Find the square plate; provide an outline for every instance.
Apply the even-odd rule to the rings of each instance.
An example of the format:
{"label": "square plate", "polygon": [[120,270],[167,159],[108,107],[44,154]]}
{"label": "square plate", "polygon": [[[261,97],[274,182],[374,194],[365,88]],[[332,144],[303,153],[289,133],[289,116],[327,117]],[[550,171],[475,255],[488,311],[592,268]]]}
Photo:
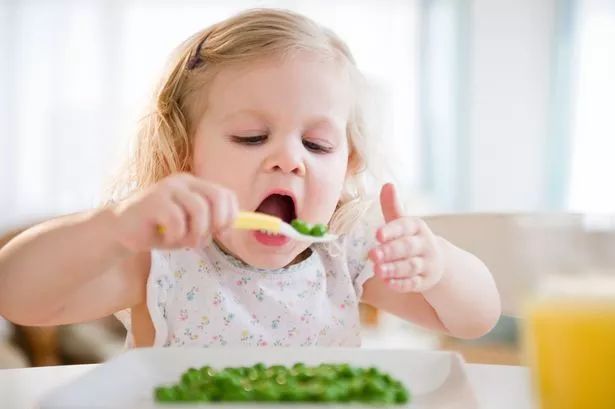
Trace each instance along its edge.
{"label": "square plate", "polygon": [[218,349],[188,348],[142,348],[128,351],[96,368],[74,381],[51,392],[39,404],[41,409],[107,408],[120,409],[136,408],[153,409],[199,408],[212,407],[275,409],[290,406],[297,408],[339,407],[347,409],[373,406],[353,404],[188,404],[156,404],[153,399],[153,390],[155,386],[177,382],[181,374],[188,368],[209,365],[216,368],[231,366],[247,366],[257,363],[291,365],[297,362],[302,362],[308,365],[317,365],[321,363],[344,363],[364,367],[374,366],[389,373],[404,383],[410,391],[413,400],[407,405],[390,406],[397,408],[405,407],[415,409],[470,409],[479,407],[464,369],[464,362],[458,354],[442,351],[429,351],[402,349],[310,348],[222,348]]}

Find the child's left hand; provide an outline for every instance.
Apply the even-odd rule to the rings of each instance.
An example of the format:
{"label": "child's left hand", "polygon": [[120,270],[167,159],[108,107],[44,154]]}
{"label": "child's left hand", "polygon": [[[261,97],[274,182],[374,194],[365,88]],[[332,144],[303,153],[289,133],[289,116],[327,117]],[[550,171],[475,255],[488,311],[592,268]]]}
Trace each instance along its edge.
{"label": "child's left hand", "polygon": [[382,187],[380,198],[381,206],[386,224],[377,230],[376,237],[379,243],[376,247],[370,250],[368,256],[374,264],[375,275],[384,280],[391,289],[400,292],[423,292],[433,287],[441,280],[444,270],[444,257],[439,240],[422,219],[405,215],[396,193],[394,185],[387,184]]}

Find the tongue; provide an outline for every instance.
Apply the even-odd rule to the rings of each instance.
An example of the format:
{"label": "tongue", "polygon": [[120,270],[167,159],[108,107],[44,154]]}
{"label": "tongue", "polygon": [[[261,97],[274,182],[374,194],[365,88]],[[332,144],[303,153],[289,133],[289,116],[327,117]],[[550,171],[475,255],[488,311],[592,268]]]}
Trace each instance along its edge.
{"label": "tongue", "polygon": [[261,204],[256,211],[274,216],[275,216],[285,221],[289,222],[292,217],[292,209],[289,208],[288,204],[285,199],[278,195],[273,195],[266,198]]}

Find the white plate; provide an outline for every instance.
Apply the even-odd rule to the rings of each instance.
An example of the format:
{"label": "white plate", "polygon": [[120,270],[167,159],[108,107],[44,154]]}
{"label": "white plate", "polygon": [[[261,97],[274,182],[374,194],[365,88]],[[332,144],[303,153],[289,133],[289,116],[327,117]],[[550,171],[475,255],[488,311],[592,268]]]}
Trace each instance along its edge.
{"label": "white plate", "polygon": [[155,386],[177,382],[182,372],[191,367],[212,366],[218,368],[229,366],[245,366],[257,363],[290,365],[298,361],[313,365],[321,363],[349,363],[353,365],[366,367],[373,366],[388,372],[406,385],[412,394],[412,402],[405,407],[416,409],[470,409],[479,407],[464,370],[463,360],[457,354],[441,351],[354,349],[322,348],[227,348],[213,349],[171,348],[145,348],[131,350],[94,369],[77,380],[54,391],[40,402],[40,409],[112,408],[116,409],[141,408],[151,409],[202,408],[210,406],[259,409],[289,407],[299,408],[338,407],[347,409],[366,406],[348,404],[326,405],[286,405],[276,404],[208,405],[202,404],[160,405],[153,402],[152,393]]}

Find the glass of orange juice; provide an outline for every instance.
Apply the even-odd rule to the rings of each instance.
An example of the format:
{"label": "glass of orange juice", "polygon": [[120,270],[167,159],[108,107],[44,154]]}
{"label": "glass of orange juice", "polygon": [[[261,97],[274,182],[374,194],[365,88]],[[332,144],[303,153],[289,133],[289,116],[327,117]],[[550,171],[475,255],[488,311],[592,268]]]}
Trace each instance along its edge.
{"label": "glass of orange juice", "polygon": [[615,272],[612,278],[599,277],[559,278],[551,278],[544,290],[527,303],[525,311],[525,356],[531,369],[536,398],[541,409],[615,409]]}

